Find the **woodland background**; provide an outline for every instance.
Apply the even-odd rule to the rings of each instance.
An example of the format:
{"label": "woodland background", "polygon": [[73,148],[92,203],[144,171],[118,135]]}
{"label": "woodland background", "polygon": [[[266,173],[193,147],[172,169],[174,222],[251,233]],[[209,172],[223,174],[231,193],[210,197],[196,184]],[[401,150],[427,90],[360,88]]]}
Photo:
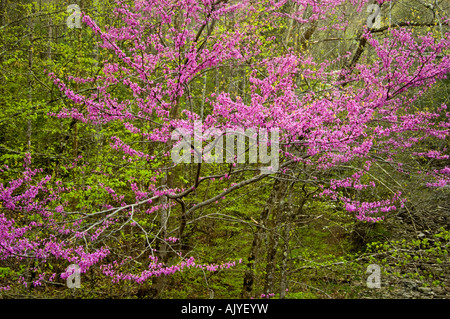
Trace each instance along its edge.
{"label": "woodland background", "polygon": [[[163,286],[150,280],[142,284],[127,282],[113,283],[94,266],[81,276],[82,289],[69,289],[62,278],[39,286],[12,285],[10,290],[0,291],[1,298],[263,298],[270,294],[271,298],[448,298],[450,294],[450,274],[448,246],[450,241],[450,188],[426,188],[420,180],[400,173],[393,167],[387,164],[374,167],[372,173],[380,183],[375,190],[358,192],[358,198],[381,198],[393,189],[401,191],[407,199],[404,208],[388,213],[384,222],[367,223],[356,220],[337,203],[312,197],[319,190],[314,186],[268,179],[240,190],[219,203],[200,209],[186,221],[181,249],[188,255],[196,257],[206,263],[218,263],[245,258],[233,267],[212,272],[195,269],[165,277]],[[81,29],[67,27],[67,5],[76,3],[101,26],[117,23],[112,11],[115,6],[113,1],[68,1],[58,0],[18,1],[0,0],[0,164],[11,168],[0,173],[0,181],[5,184],[21,171],[25,153],[32,153],[32,164],[64,183],[67,187],[103,183],[127,195],[130,190],[126,182],[132,177],[144,185],[151,175],[145,163],[129,165],[110,145],[111,137],[119,134],[131,144],[141,142],[134,136],[122,132],[119,124],[89,125],[76,120],[48,116],[71,103],[54,84],[45,71],[52,70],[59,78],[78,77],[92,77],[100,73],[103,60],[113,61],[118,57],[98,48],[93,31],[84,24]],[[282,53],[289,45],[298,53],[308,49],[313,56],[329,59],[358,50],[359,40],[368,15],[364,9],[359,13],[348,3],[339,9],[350,23],[346,30],[319,31],[324,21],[314,24],[301,24],[288,19],[260,36],[264,42],[270,33],[280,39],[275,48]],[[191,106],[199,113],[208,112],[205,97],[215,92],[227,91],[232,96],[248,94],[248,69],[230,63],[210,70],[190,82]],[[426,5],[434,2],[445,14],[450,12],[450,1],[399,0],[382,5],[381,26],[415,20],[417,26],[411,26],[418,34],[428,32],[437,12]],[[22,276],[30,283],[43,271],[62,272],[68,265],[57,260],[49,260],[45,263],[32,260],[9,260],[0,260],[0,284],[7,285]],[[119,257],[141,249],[143,236],[128,224],[116,236],[105,239]],[[419,109],[427,110],[450,101],[450,79],[442,79],[414,104]],[[73,192],[67,199],[70,207],[95,210],[98,204],[109,200],[110,193],[94,190]],[[214,183],[204,183],[190,199],[189,206],[231,185],[230,179]],[[371,263],[381,266],[381,289],[371,289],[366,286],[367,268]],[[417,169],[432,167],[437,160],[425,159],[418,161],[405,156],[404,162]],[[196,176],[195,166],[186,165],[177,175],[188,182]],[[216,30],[233,23],[233,16],[216,22]],[[143,144],[142,148],[160,152],[163,146]],[[73,90],[84,94],[93,88],[81,85]],[[212,173],[221,168],[219,164],[202,167]],[[448,140],[435,142],[440,149],[450,147]],[[296,4],[289,2],[282,9],[288,12],[295,9]],[[28,223],[30,217],[18,214],[15,219]],[[446,32],[435,23],[433,31],[437,35]],[[327,172],[338,178],[342,168]],[[373,52],[364,49],[361,55],[368,59]],[[180,211],[174,210],[171,218],[178,219]],[[264,24],[264,15],[252,23]],[[73,162],[79,160],[77,167],[67,169]],[[381,30],[376,36],[384,37],[386,30]],[[284,238],[287,224],[290,236]],[[116,94],[122,94],[118,85]],[[353,161],[354,166],[363,165]]]}

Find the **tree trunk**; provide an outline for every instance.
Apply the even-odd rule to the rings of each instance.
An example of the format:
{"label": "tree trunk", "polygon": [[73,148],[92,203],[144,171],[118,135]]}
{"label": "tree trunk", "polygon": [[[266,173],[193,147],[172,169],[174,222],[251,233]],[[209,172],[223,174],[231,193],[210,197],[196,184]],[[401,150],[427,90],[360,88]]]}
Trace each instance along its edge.
{"label": "tree trunk", "polygon": [[258,227],[255,233],[247,265],[247,269],[244,274],[242,297],[247,299],[252,297],[253,290],[255,282],[255,278],[256,262],[258,261],[261,249],[261,244],[262,240],[266,234],[267,230],[268,221],[274,210],[278,208],[280,199],[281,199],[286,189],[287,183],[276,178],[272,190],[266,205],[261,213],[258,223],[261,227]]}
{"label": "tree trunk", "polygon": [[[28,59],[28,65],[29,69],[27,83],[28,81],[28,99],[30,112],[32,108],[32,103],[33,83],[32,79],[33,71],[33,34],[34,24],[32,18],[33,13],[34,15],[34,6],[32,6],[32,11],[28,19],[28,27],[30,46],[29,44]],[[30,116],[27,120],[27,152],[31,154],[31,148],[32,128],[31,113]]]}

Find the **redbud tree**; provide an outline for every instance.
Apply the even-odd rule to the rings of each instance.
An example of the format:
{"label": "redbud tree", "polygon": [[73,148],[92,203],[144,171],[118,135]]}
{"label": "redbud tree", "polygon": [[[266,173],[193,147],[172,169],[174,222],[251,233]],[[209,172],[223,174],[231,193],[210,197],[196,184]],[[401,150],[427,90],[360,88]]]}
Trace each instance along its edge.
{"label": "redbud tree", "polygon": [[[116,2],[113,25],[100,25],[86,13],[82,14],[83,28],[90,28],[106,59],[99,61],[100,71],[95,77],[62,76],[48,69],[48,75],[69,103],[48,116],[73,119],[93,129],[99,126],[109,127],[114,131],[107,146],[121,168],[128,168],[119,188],[108,185],[108,172],[79,154],[66,169],[76,175],[100,176],[83,182],[69,185],[32,166],[32,154],[27,155],[21,177],[0,184],[0,259],[21,265],[32,261],[34,278],[12,274],[2,289],[18,284],[37,286],[67,278],[69,273],[41,269],[36,265],[58,261],[61,265],[78,264],[82,274],[95,267],[115,283],[130,281],[140,284],[150,281],[159,294],[166,276],[191,269],[215,271],[236,266],[247,256],[236,254],[228,261],[208,263],[192,255],[185,237],[186,228],[201,219],[204,210],[213,209],[231,196],[237,196],[255,185],[270,182],[277,191],[284,185],[291,185],[290,191],[316,189],[307,200],[333,201],[359,221],[377,223],[404,205],[405,199],[399,190],[381,183],[371,170],[375,165],[388,165],[402,174],[419,176],[426,187],[444,187],[450,182],[449,151],[436,141],[445,141],[449,134],[449,113],[445,103],[423,111],[414,103],[438,81],[446,78],[450,65],[448,20],[442,12],[429,21],[392,21],[379,25],[366,22],[366,0],[266,0],[239,1],[223,0],[136,0]],[[182,137],[172,138],[173,131],[194,133],[196,120],[201,122],[203,131],[216,128],[225,139],[227,130],[265,129],[268,133],[279,132],[278,169],[273,172],[261,171],[262,163],[237,162],[236,157],[222,164],[194,161],[199,149],[191,149],[191,162],[174,163],[170,154]],[[425,170],[410,164],[410,158],[434,158],[434,165]],[[76,204],[78,197],[93,197],[101,193],[101,201],[82,206]],[[381,196],[360,198],[351,194],[385,188]],[[325,39],[337,43],[331,55],[325,56]],[[257,146],[275,149],[269,139],[259,138]],[[252,274],[247,273],[243,281],[250,297]],[[211,136],[196,136],[203,148],[211,142]],[[232,74],[224,84],[217,76],[225,70]],[[354,33],[351,47],[344,38],[345,32]],[[390,5],[389,1],[375,2],[382,10]],[[348,22],[349,13],[361,17]],[[299,32],[294,41],[290,41],[292,32]],[[291,219],[296,212],[282,212]],[[261,230],[260,224],[251,222],[252,226]],[[133,249],[123,250],[132,241]]]}

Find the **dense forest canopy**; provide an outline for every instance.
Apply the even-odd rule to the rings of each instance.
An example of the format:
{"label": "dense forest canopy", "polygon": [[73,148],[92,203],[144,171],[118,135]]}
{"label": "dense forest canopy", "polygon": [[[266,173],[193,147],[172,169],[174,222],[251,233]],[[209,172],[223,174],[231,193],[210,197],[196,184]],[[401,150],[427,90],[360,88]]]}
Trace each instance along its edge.
{"label": "dense forest canopy", "polygon": [[[0,111],[0,296],[7,298],[41,297],[128,298],[351,298],[380,292],[366,288],[367,266],[376,264],[382,272],[384,282],[420,288],[399,297],[449,296],[450,157],[449,137],[450,2],[441,0],[384,1],[348,0],[116,0],[59,0],[17,1],[1,0],[0,9]],[[75,290],[66,287],[76,271],[80,273]]]}

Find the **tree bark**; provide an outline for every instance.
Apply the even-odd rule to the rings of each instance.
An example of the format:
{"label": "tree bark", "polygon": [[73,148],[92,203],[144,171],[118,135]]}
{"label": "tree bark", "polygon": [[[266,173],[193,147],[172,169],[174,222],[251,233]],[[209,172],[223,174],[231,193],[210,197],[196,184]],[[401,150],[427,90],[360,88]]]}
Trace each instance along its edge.
{"label": "tree bark", "polygon": [[[30,46],[29,44],[28,59],[28,67],[29,69],[27,83],[28,81],[28,97],[29,107],[31,110],[32,104],[33,82],[32,80],[33,66],[33,38],[34,24],[32,18],[33,13],[34,15],[34,5],[28,19],[28,27]],[[31,150],[32,128],[32,122],[30,117],[27,120],[27,152],[31,154]]]}
{"label": "tree bark", "polygon": [[247,269],[244,274],[242,297],[247,299],[252,297],[256,276],[255,277],[256,263],[260,256],[261,244],[263,239],[267,233],[266,228],[268,224],[269,217],[273,214],[274,210],[278,208],[279,202],[283,195],[287,186],[286,182],[276,179],[266,205],[260,215],[258,223],[261,227],[258,227],[255,233],[250,252],[247,265]]}

